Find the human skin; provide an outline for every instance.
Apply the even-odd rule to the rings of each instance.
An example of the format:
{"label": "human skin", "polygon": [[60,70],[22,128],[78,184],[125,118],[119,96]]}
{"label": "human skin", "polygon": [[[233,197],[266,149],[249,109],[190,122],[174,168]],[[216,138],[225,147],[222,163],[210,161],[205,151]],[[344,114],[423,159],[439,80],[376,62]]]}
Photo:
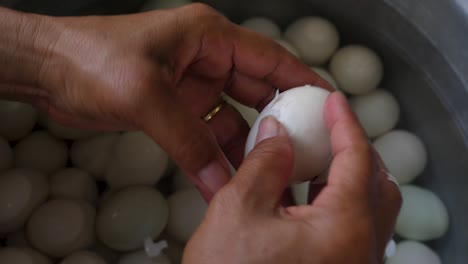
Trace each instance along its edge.
{"label": "human skin", "polygon": [[0,7],[0,65],[8,65],[0,71],[0,97],[30,102],[61,123],[74,127],[103,130],[143,130],[157,142],[184,171],[208,201],[230,178],[226,157],[237,168],[243,159],[243,150],[249,127],[234,107],[226,106],[206,124],[201,118],[217,105],[222,91],[246,105],[261,110],[274,96],[276,89],[283,90],[306,84],[311,84],[330,89],[328,84],[272,40],[237,26],[209,7],[202,4],[194,4],[181,8],[118,16],[52,17],[15,12]]}
{"label": "human skin", "polygon": [[272,117],[265,118],[260,125],[256,146],[246,158],[233,180],[217,193],[211,203],[204,220],[186,247],[183,263],[190,264],[215,263],[234,264],[286,263],[305,264],[370,264],[383,263],[385,246],[391,237],[393,229],[401,204],[401,196],[397,185],[389,180],[383,164],[369,143],[366,135],[348,105],[344,96],[335,92],[327,100],[324,117],[331,135],[333,157],[328,182],[312,199],[309,205],[284,207],[280,205],[280,199],[287,186],[293,167],[293,150],[285,128]]}

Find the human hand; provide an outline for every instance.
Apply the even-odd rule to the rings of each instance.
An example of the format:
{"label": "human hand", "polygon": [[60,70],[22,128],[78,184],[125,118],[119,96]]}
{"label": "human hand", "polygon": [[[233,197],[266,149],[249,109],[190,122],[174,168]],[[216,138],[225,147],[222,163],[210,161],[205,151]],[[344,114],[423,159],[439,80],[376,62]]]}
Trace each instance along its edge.
{"label": "human hand", "polygon": [[[200,119],[217,105],[223,91],[244,104],[261,110],[274,96],[276,87],[282,90],[305,84],[311,84],[329,88],[328,84],[273,41],[235,25],[207,6],[195,4],[183,8],[129,15],[106,17],[76,17],[60,18],[42,17],[35,32],[47,32],[47,34],[36,34],[36,38],[44,53],[39,73],[35,77],[39,90],[33,90],[34,96],[31,101],[62,124],[83,128],[114,130],[142,129],[160,144],[187,174],[207,200],[230,179],[228,168],[223,152],[236,168],[243,160],[243,150],[249,129],[246,123],[234,108],[226,106],[207,124]],[[24,85],[17,90],[29,88]]]}
{"label": "human hand", "polygon": [[256,147],[246,158],[235,177],[214,196],[204,220],[186,247],[183,263],[189,264],[222,263],[226,264],[287,263],[301,264],[306,263],[349,263],[353,264],[382,263],[385,246],[390,239],[401,203],[401,197],[397,186],[389,180],[383,164],[369,143],[363,130],[352,113],[343,96],[333,92],[329,97],[325,106],[325,120],[330,131],[333,151],[333,159],[327,185],[313,199],[310,205],[285,207],[278,206],[281,196],[287,186],[293,163],[293,150],[286,131],[273,117],[263,120],[260,126]]}

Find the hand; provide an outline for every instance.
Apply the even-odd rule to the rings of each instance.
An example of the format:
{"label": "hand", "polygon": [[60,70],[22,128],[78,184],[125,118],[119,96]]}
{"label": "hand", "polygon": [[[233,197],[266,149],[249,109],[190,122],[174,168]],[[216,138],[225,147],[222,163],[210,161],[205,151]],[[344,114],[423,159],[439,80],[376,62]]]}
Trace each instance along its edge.
{"label": "hand", "polygon": [[39,69],[33,79],[37,82],[1,88],[10,91],[32,91],[33,97],[28,99],[62,124],[83,128],[114,130],[142,129],[159,143],[179,165],[208,199],[231,178],[223,151],[234,166],[238,166],[243,158],[243,149],[249,128],[238,112],[230,106],[224,108],[207,124],[200,119],[216,106],[223,91],[244,104],[261,110],[274,96],[275,88],[284,89],[306,84],[318,85],[326,88],[330,86],[273,41],[235,25],[212,9],[202,4],[195,4],[178,9],[109,17],[82,17],[56,18],[35,16],[35,42],[43,54]]}
{"label": "hand", "polygon": [[183,263],[189,264],[222,263],[227,264],[292,263],[296,264],[323,263],[349,263],[353,264],[382,263],[384,249],[391,236],[401,202],[401,197],[397,186],[389,180],[385,169],[368,142],[365,133],[356,120],[342,95],[333,92],[328,99],[325,108],[325,119],[330,131],[334,156],[330,171],[328,184],[322,189],[309,205],[283,208],[278,205],[281,196],[287,185],[293,164],[293,150],[285,129],[273,118],[267,118],[261,123],[256,147],[246,158],[233,180],[219,191],[212,200],[204,220],[186,247]]}

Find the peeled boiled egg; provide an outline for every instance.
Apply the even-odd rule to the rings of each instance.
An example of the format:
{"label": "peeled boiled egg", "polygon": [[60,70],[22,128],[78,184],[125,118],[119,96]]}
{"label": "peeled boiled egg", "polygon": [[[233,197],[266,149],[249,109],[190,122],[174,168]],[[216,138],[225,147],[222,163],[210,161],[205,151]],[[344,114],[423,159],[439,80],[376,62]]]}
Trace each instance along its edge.
{"label": "peeled boiled egg", "polygon": [[240,24],[241,26],[253,31],[274,39],[282,37],[281,36],[281,30],[277,24],[273,21],[270,19],[263,17],[253,17],[251,18],[246,20]]}
{"label": "peeled boiled egg", "polygon": [[139,252],[130,253],[125,255],[121,257],[117,264],[171,264],[171,263],[168,257],[163,253],[156,257],[150,257],[146,255],[145,251],[137,251]]}
{"label": "peeled boiled egg", "polygon": [[374,141],[374,147],[381,156],[389,171],[397,179],[400,184],[410,183],[412,181],[422,173],[427,163],[427,154],[426,149],[422,141],[415,135],[409,132],[401,130],[393,130],[381,136]]}
{"label": "peeled boiled egg", "polygon": [[387,132],[394,128],[399,120],[400,110],[398,102],[392,94],[382,89],[376,89],[366,94],[353,97],[350,101],[350,104],[353,110],[356,114],[361,124],[369,137],[374,138]]}
{"label": "peeled boiled egg", "polygon": [[45,175],[36,171],[28,169],[13,169],[0,175],[0,233],[5,233],[17,231],[23,226],[36,207],[45,201],[49,193],[49,187],[47,179]]}
{"label": "peeled boiled egg", "polygon": [[174,193],[168,198],[169,212],[169,218],[167,228],[166,230],[168,234],[177,240],[184,243],[188,241],[200,224],[204,216],[207,209],[207,204],[198,191],[194,188],[191,188],[178,191]]}
{"label": "peeled boiled egg", "polygon": [[383,77],[383,65],[378,55],[372,50],[366,47],[359,45],[350,45],[342,48],[336,52],[330,63],[330,70],[341,89],[346,92],[355,95],[364,94],[376,89]]}
{"label": "peeled boiled egg", "polygon": [[340,39],[338,31],[334,25],[326,19],[319,17],[304,17],[291,24],[285,31],[285,37],[299,52],[300,56],[306,64],[317,66],[326,63],[331,57],[338,47]]}
{"label": "peeled boiled egg", "polygon": [[76,167],[86,171],[97,179],[102,180],[106,179],[104,178],[105,172],[109,158],[111,154],[112,148],[114,144],[119,137],[119,133],[103,133],[90,138],[74,141],[71,147],[70,151],[70,155],[72,162]]}
{"label": "peeled boiled egg", "polygon": [[122,251],[126,251],[135,250],[142,247],[145,239],[150,238],[155,238],[160,235],[167,223],[168,213],[169,215],[167,202],[160,192],[153,188],[146,186],[131,186],[111,194],[102,203],[99,209],[96,222],[96,228],[99,240],[112,249]]}
{"label": "peeled boiled egg", "polygon": [[86,172],[76,168],[67,168],[51,175],[50,178],[51,193],[52,197],[58,198],[62,198],[79,199],[90,203],[91,204],[95,204],[98,194],[96,183],[93,177]]}
{"label": "peeled boiled egg", "polygon": [[76,251],[90,247],[95,241],[94,223],[95,219],[95,210],[92,206],[85,202],[77,200],[59,199],[53,199],[40,206],[32,215],[27,224],[27,233],[29,240],[33,246],[48,255],[56,258],[64,257]]}
{"label": "peeled boiled egg", "polygon": [[169,159],[167,155],[157,143],[143,132],[126,132],[119,136],[113,147],[105,174],[107,183],[114,189],[117,189],[132,185],[152,185],[157,183],[163,175],[168,165]]}
{"label": "peeled boiled egg", "polygon": [[68,159],[68,148],[65,142],[51,135],[45,131],[36,131],[21,140],[14,148],[14,162],[16,167],[29,168],[36,169],[44,173],[49,174],[55,172],[60,169],[64,168]]}
{"label": "peeled boiled egg", "polygon": [[397,221],[395,230],[397,234],[405,238],[420,241],[425,241],[439,238],[447,232],[449,225],[449,217],[447,209],[439,197],[432,192],[423,188],[411,185],[405,185],[400,188],[402,194],[403,202]]}
{"label": "peeled boiled egg", "polygon": [[331,160],[331,150],[329,133],[323,118],[323,108],[327,98],[330,93],[327,90],[320,88],[307,85],[305,86],[291,89],[279,94],[266,106],[257,119],[248,136],[245,150],[246,156],[254,147],[260,122],[267,116],[273,116],[284,125],[291,139],[294,149],[294,166],[291,178],[291,182],[302,182],[310,180],[317,176],[326,170]]}
{"label": "peeled boiled egg", "polygon": [[338,91],[339,90],[338,86],[336,82],[330,73],[326,70],[322,68],[318,67],[311,67],[311,69],[321,77],[327,81],[334,89]]}
{"label": "peeled boiled egg", "polygon": [[96,131],[80,129],[70,127],[62,125],[58,123],[50,118],[46,118],[46,126],[49,132],[53,135],[59,138],[71,140],[75,140],[87,138],[97,134],[97,132]]}
{"label": "peeled boiled egg", "polygon": [[299,52],[296,47],[295,47],[288,41],[284,39],[275,39],[276,42],[284,48],[290,53],[296,57],[300,59],[300,55]]}
{"label": "peeled boiled egg", "polygon": [[403,241],[405,242],[400,242],[397,246],[395,255],[391,257],[387,258],[385,264],[440,264],[442,263],[439,256],[432,250],[427,246],[421,243],[413,241]]}
{"label": "peeled boiled egg", "polygon": [[60,263],[61,264],[106,264],[106,262],[102,257],[95,253],[91,251],[77,251],[65,257]]}
{"label": "peeled boiled egg", "polygon": [[0,173],[8,169],[12,166],[13,162],[13,152],[8,142],[0,136]]}
{"label": "peeled boiled egg", "polygon": [[25,247],[7,247],[5,248],[0,248],[0,263],[5,264],[52,264],[52,261],[47,257],[43,255],[35,250],[31,248]]}
{"label": "peeled boiled egg", "polygon": [[2,120],[2,124],[0,127],[0,135],[9,141],[18,140],[26,136],[33,128],[37,120],[38,115],[36,110],[31,106],[27,104],[19,102],[0,100],[0,120]]}

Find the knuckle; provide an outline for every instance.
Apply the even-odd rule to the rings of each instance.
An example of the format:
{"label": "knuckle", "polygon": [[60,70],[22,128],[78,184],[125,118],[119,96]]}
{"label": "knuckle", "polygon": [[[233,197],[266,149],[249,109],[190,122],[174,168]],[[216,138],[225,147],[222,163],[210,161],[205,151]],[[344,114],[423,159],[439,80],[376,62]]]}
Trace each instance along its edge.
{"label": "knuckle", "polygon": [[250,159],[263,159],[266,157],[269,159],[283,159],[285,155],[292,155],[292,144],[284,140],[280,140],[277,138],[265,140],[261,142],[255,147],[250,155]]}
{"label": "knuckle", "polygon": [[187,168],[191,170],[196,171],[200,170],[204,165],[214,158],[215,151],[211,148],[212,144],[206,144],[211,141],[207,137],[207,136],[201,133],[194,133],[181,142],[181,144],[177,144],[173,153],[174,159],[184,164]]}

